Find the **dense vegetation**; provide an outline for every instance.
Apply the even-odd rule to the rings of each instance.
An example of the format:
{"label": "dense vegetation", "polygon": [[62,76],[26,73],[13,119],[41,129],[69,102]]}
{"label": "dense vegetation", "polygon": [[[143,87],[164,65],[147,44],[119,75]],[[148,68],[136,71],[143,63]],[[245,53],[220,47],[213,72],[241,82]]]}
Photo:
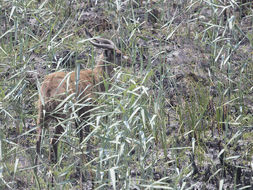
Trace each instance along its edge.
{"label": "dense vegetation", "polygon": [[[252,189],[253,171],[253,5],[251,0],[146,0],[139,1],[129,0],[86,1],[80,0],[2,0],[0,4],[0,130],[0,189],[167,189]],[[43,147],[39,165],[35,165],[36,126],[38,89],[45,75],[60,70],[68,71],[94,67],[97,55],[101,53],[88,42],[84,31],[86,27],[93,35],[111,39],[126,54],[132,58],[132,65],[128,67],[123,66],[116,69],[115,75],[112,79],[104,80],[104,84],[110,87],[103,93],[98,93],[94,108],[88,121],[83,122],[83,127],[90,124],[91,132],[80,145],[73,122],[75,114],[60,122],[66,131],[60,136],[59,157],[57,164],[50,163],[48,159],[50,140],[55,123],[51,123],[51,128],[43,132]],[[65,110],[76,106],[74,101],[65,100]],[[88,141],[91,145],[91,153],[86,151]],[[79,169],[85,176],[80,180]],[[87,159],[82,159],[85,154]]]}

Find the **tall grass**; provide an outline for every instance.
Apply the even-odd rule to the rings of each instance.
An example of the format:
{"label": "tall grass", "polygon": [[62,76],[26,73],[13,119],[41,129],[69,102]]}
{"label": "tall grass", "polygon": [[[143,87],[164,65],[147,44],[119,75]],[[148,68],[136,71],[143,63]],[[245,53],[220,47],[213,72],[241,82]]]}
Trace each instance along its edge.
{"label": "tall grass", "polygon": [[[0,133],[0,189],[7,189],[164,189],[220,189],[224,188],[245,189],[252,187],[252,122],[252,83],[253,79],[252,42],[252,6],[250,1],[199,1],[195,0],[181,1],[142,1],[142,4],[136,1],[121,1],[91,2],[58,0],[52,1],[27,1],[4,0],[0,4],[1,21],[0,34]],[[87,102],[76,103],[71,99],[63,99],[64,109],[70,113],[69,118],[50,123],[51,128],[43,131],[42,152],[39,165],[35,165],[36,124],[38,89],[45,75],[58,70],[74,70],[78,71],[82,68],[94,68],[98,53],[85,39],[84,26],[97,35],[112,39],[126,54],[130,55],[133,62],[131,66],[116,68],[114,78],[103,81],[106,87],[105,93],[97,93],[90,119],[80,122],[82,127],[90,126],[91,130],[80,145],[73,121],[78,118],[75,112],[78,106],[85,106]],[[50,163],[48,159],[50,140],[55,126],[60,123],[66,131],[60,136],[59,157],[57,164]],[[79,170],[86,176],[80,181]],[[93,3],[93,8],[88,7]]]}

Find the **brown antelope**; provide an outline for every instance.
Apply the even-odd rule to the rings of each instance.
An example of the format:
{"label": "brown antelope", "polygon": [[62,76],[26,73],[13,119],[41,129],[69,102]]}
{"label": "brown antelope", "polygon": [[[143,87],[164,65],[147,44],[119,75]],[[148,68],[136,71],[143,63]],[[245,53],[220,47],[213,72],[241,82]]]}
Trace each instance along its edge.
{"label": "brown antelope", "polygon": [[[127,56],[123,55],[121,51],[115,46],[113,42],[107,39],[99,38],[91,38],[90,32],[86,31],[87,36],[90,37],[90,43],[96,47],[104,49],[104,52],[100,55],[96,65],[94,69],[80,70],[79,81],[76,72],[55,72],[50,74],[46,76],[40,88],[38,106],[37,130],[38,136],[36,147],[37,156],[36,157],[36,163],[37,165],[38,155],[40,154],[42,135],[42,128],[48,128],[49,121],[56,118],[66,118],[67,114],[63,112],[64,103],[66,98],[74,95],[71,100],[79,103],[87,102],[91,102],[92,98],[94,101],[94,92],[105,91],[104,82],[103,82],[105,78],[112,77],[114,67],[121,64],[122,61],[127,61],[128,65],[131,61]],[[62,134],[64,130],[60,122],[56,126],[54,136],[51,141],[51,145],[49,155],[49,159],[52,160],[51,153],[51,148],[53,148],[54,156],[54,160],[52,161],[57,161],[57,147],[60,134]],[[79,121],[86,120],[93,106],[89,105],[81,107],[77,112],[78,118]],[[76,120],[75,124],[79,132],[80,144],[83,139],[83,128],[78,126],[80,122]],[[85,132],[89,134],[89,127],[85,127]],[[59,111],[56,111],[59,107],[63,108]]]}

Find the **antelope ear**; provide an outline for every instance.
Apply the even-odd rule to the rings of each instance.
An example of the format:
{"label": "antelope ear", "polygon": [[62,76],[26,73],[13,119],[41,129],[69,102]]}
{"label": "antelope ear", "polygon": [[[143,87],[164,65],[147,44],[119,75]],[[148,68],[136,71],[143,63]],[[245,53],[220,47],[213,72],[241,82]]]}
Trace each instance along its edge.
{"label": "antelope ear", "polygon": [[104,52],[106,57],[109,57],[109,50],[105,49]]}
{"label": "antelope ear", "polygon": [[105,57],[109,59],[110,60],[114,60],[114,51],[113,50],[105,49],[104,51]]}
{"label": "antelope ear", "polygon": [[109,57],[113,55],[114,53],[114,51],[113,50],[105,49],[104,52],[105,50],[105,55]]}

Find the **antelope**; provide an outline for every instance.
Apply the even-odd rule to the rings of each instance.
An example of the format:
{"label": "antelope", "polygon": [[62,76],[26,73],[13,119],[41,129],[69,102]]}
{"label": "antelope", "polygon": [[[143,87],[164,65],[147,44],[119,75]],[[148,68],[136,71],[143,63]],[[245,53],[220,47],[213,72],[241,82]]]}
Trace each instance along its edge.
{"label": "antelope", "polygon": [[[71,94],[75,96],[74,101],[82,102],[94,100],[95,92],[101,92],[105,91],[104,80],[108,78],[112,77],[113,71],[116,66],[120,66],[122,61],[126,61],[129,65],[131,62],[130,58],[122,53],[111,40],[100,38],[92,38],[91,34],[86,29],[86,34],[89,38],[90,43],[95,47],[104,49],[103,53],[100,55],[98,60],[94,69],[80,69],[79,80],[76,80],[78,75],[75,71],[71,72],[55,72],[46,76],[39,90],[38,110],[37,125],[37,138],[36,149],[37,155],[35,161],[37,165],[38,156],[40,153],[43,128],[48,128],[49,121],[56,117],[65,118],[68,116],[63,112],[54,113],[54,110],[59,107],[65,98],[69,97]],[[49,159],[54,162],[57,161],[57,150],[59,137],[63,132],[64,130],[61,124],[57,124],[55,130],[54,136],[51,140],[50,145]],[[78,117],[80,121],[87,119],[93,106],[89,105],[80,108],[77,112]],[[79,126],[79,122],[75,120],[75,124],[78,130],[80,144],[83,140],[83,129]],[[85,130],[86,134],[89,133],[89,127],[86,125]],[[51,148],[53,148],[54,156],[54,160],[52,159],[51,155],[52,151]],[[64,105],[61,106],[63,109]]]}

